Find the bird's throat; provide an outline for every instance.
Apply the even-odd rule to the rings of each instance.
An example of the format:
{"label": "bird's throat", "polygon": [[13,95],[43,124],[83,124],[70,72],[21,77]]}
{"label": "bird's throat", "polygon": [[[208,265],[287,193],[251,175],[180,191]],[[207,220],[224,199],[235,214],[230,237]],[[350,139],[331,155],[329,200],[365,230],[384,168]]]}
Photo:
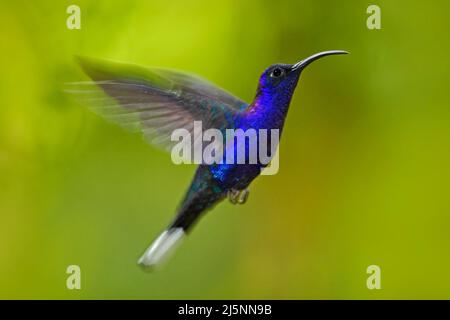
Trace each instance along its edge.
{"label": "bird's throat", "polygon": [[269,129],[282,129],[289,107],[291,99],[291,94],[276,95],[263,92],[259,92],[252,103],[246,111],[243,117],[243,123],[247,122],[248,126],[256,129],[260,129],[264,128]]}

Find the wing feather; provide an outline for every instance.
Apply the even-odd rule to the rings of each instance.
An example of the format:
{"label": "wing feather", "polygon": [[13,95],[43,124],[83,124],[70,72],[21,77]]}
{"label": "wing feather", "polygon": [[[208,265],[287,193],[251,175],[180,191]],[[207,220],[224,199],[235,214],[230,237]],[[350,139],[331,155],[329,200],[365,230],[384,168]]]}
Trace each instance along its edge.
{"label": "wing feather", "polygon": [[[141,131],[146,141],[169,150],[175,142],[171,141],[170,137],[174,129],[184,128],[193,134],[193,121],[201,121],[203,129],[215,128],[220,130],[233,127],[233,117],[246,108],[248,104],[204,79],[197,76],[170,70],[155,68],[146,68],[135,65],[88,58],[78,57],[78,62],[92,81],[73,82],[69,84],[66,91],[74,95],[82,102],[90,106],[93,111],[103,116],[107,119],[126,128]],[[194,144],[200,143],[196,140]]]}

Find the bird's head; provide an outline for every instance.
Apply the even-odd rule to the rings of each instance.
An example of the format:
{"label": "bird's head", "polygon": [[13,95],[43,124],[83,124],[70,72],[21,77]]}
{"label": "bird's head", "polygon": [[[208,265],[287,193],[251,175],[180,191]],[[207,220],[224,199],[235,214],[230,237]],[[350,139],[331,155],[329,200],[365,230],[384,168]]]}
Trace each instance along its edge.
{"label": "bird's head", "polygon": [[265,96],[274,98],[279,101],[280,100],[290,99],[294,91],[301,73],[309,64],[316,60],[329,55],[344,54],[348,53],[345,51],[335,50],[333,51],[327,51],[318,53],[313,55],[294,64],[275,64],[266,69],[260,77],[257,95],[263,94]]}

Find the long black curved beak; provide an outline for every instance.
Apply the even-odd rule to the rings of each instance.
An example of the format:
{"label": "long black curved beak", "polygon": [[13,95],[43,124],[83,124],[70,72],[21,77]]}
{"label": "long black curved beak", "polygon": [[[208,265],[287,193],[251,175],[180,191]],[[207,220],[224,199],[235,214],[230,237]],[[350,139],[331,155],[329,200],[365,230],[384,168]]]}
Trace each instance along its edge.
{"label": "long black curved beak", "polygon": [[344,54],[348,54],[348,52],[340,50],[333,50],[331,51],[326,51],[315,54],[305,59],[298,62],[292,66],[291,71],[295,71],[296,70],[300,71],[306,67],[308,65],[314,61],[326,56],[333,55]]}

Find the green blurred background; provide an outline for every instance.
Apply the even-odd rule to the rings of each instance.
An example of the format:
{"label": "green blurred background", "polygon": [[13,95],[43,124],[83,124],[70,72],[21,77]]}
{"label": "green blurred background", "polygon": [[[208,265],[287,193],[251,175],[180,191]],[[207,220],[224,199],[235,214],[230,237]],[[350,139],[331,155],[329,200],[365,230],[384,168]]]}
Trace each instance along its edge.
{"label": "green blurred background", "polygon": [[[0,298],[150,298],[225,298],[324,299],[450,298],[450,181],[449,1],[416,2],[404,1],[196,1],[129,0],[125,1],[38,1],[3,1],[0,5]],[[202,75],[249,102],[253,97],[260,72],[274,62],[292,63],[318,51],[342,48],[352,55],[326,58],[310,66],[303,74],[291,106],[280,150],[280,170],[277,175],[260,177],[252,184],[250,198],[245,206],[234,206],[225,201],[202,219],[188,239],[162,271],[148,274],[137,267],[136,260],[152,239],[169,223],[196,167],[172,165],[170,155],[146,145],[140,136],[128,133],[79,106],[61,92],[62,83],[86,78],[72,60],[74,54],[187,70]],[[66,268],[73,263],[81,267],[82,290],[66,290]],[[382,290],[366,289],[366,267],[373,264],[381,266]],[[81,30],[66,29],[66,9],[71,3],[81,6]],[[366,9],[371,3],[381,6],[382,30],[368,30]]]}

